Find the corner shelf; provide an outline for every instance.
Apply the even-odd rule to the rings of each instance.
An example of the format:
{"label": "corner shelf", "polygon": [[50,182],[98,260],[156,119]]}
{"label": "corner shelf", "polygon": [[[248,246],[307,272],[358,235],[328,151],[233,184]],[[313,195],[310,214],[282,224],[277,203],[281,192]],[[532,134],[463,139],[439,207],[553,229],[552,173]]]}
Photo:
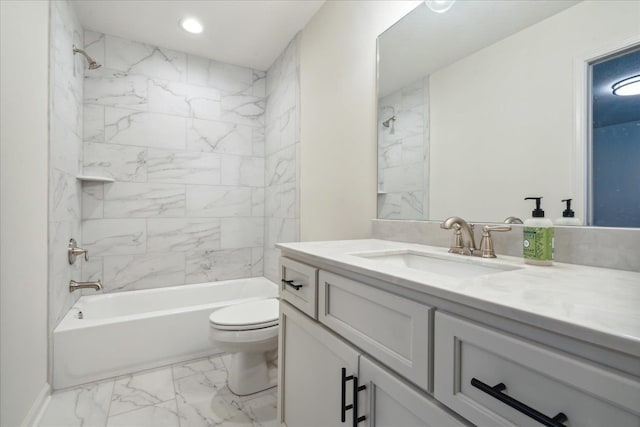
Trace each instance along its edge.
{"label": "corner shelf", "polygon": [[96,176],[81,175],[77,175],[76,179],[83,182],[94,182],[111,183],[116,181],[113,178]]}

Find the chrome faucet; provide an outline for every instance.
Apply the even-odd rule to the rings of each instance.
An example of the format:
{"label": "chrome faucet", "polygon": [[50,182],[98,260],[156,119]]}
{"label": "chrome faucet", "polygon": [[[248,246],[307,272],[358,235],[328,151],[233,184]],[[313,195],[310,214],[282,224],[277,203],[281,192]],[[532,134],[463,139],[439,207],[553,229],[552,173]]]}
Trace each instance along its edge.
{"label": "chrome faucet", "polygon": [[469,224],[463,219],[459,217],[450,217],[439,226],[444,229],[449,229],[454,228],[454,244],[450,247],[449,252],[465,255],[474,255],[474,252],[478,251],[475,241],[473,232],[474,228],[474,224]]}
{"label": "chrome faucet", "polygon": [[[507,225],[495,226],[484,226],[480,248],[476,247],[474,236],[474,225],[468,223],[463,219],[459,217],[450,217],[443,222],[440,226],[444,229],[454,229],[454,240],[449,250],[450,253],[455,253],[463,255],[467,255],[480,256],[484,258],[496,258],[491,235],[491,231],[507,231],[511,230],[511,226]],[[463,235],[466,234],[466,241]]]}
{"label": "chrome faucet", "polygon": [[70,280],[69,285],[69,292],[72,292],[76,290],[83,289],[94,289],[97,291],[103,290],[102,285],[100,279],[95,282],[77,282],[73,280]]}

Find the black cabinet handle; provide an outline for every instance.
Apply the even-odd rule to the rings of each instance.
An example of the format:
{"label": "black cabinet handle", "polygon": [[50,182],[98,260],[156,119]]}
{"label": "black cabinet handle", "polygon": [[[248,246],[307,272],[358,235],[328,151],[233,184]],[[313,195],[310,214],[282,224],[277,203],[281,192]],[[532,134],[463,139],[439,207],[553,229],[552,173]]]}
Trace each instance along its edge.
{"label": "black cabinet handle", "polygon": [[[343,424],[346,420],[346,411],[353,410],[353,427],[356,427],[358,423],[366,420],[366,416],[358,417],[358,392],[366,389],[366,385],[359,385],[357,376],[352,375],[346,376],[346,368],[342,368],[341,373],[342,377],[341,382],[341,421]],[[346,383],[349,381],[353,381],[353,403],[348,405],[346,403]]]}
{"label": "black cabinet handle", "polygon": [[354,377],[353,382],[354,380],[353,387],[353,427],[357,427],[357,424],[365,420],[366,420],[366,416],[358,416],[358,392],[366,389],[366,385],[359,385],[358,381],[358,377]]}
{"label": "black cabinet handle", "polygon": [[303,285],[301,284],[295,284],[293,280],[290,280],[282,279],[282,282],[291,287],[295,289],[296,291],[303,287]]}
{"label": "black cabinet handle", "polygon": [[568,420],[567,416],[561,412],[551,418],[502,392],[506,387],[505,383],[500,383],[492,387],[472,377],[471,381],[471,385],[477,388],[511,407],[535,420],[544,425],[550,427],[567,427],[563,423]]}
{"label": "black cabinet handle", "polygon": [[354,375],[346,376],[346,368],[342,368],[341,392],[341,421],[343,424],[346,420],[346,411],[353,408],[352,404],[346,406],[346,382],[354,379]]}

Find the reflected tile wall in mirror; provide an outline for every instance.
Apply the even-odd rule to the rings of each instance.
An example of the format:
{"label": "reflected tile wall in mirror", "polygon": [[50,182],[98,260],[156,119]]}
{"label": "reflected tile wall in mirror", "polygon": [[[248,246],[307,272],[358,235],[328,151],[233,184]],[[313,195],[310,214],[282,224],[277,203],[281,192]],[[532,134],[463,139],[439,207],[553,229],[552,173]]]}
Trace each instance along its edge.
{"label": "reflected tile wall in mirror", "polygon": [[388,219],[426,219],[428,198],[428,122],[428,78],[419,80],[384,97],[379,99],[378,110],[379,121],[378,126],[378,217]]}

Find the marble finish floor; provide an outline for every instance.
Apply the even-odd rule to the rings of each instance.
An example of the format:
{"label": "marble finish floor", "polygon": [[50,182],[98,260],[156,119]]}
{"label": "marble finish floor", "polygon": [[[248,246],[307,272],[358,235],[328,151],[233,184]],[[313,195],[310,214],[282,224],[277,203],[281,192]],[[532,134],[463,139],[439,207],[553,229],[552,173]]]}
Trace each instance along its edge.
{"label": "marble finish floor", "polygon": [[277,387],[250,396],[240,397],[231,393],[226,384],[230,356],[215,356],[115,378],[59,391],[52,394],[51,399],[37,426],[42,427],[94,427],[197,427],[202,426],[267,427],[276,426]]}

